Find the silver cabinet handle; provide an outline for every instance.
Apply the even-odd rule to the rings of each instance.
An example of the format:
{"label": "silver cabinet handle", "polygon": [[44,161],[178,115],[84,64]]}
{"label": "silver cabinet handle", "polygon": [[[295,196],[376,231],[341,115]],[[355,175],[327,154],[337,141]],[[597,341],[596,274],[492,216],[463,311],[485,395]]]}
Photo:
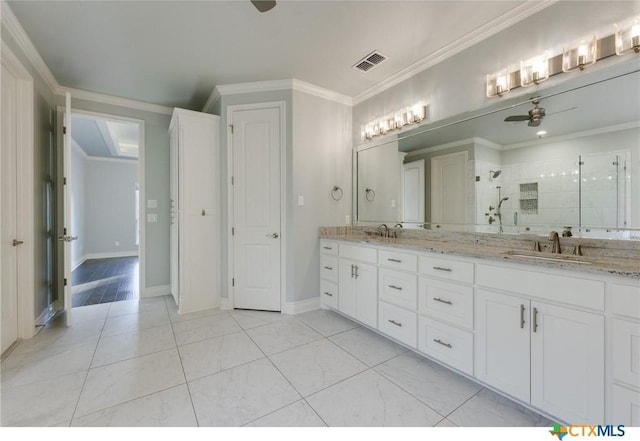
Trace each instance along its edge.
{"label": "silver cabinet handle", "polygon": [[441,267],[437,266],[433,266],[433,269],[436,270],[444,271],[448,272],[452,272],[452,269],[448,268]]}
{"label": "silver cabinet handle", "polygon": [[402,287],[401,287],[394,285],[388,285],[388,287],[396,290],[402,290]]}
{"label": "silver cabinet handle", "polygon": [[12,244],[15,247],[24,243],[23,241],[15,239],[13,239]]}
{"label": "silver cabinet handle", "polygon": [[351,264],[351,277],[354,278],[355,274],[355,265]]}
{"label": "silver cabinet handle", "polygon": [[323,249],[330,250],[332,250],[332,247],[324,246],[323,245]]}
{"label": "silver cabinet handle", "polygon": [[359,277],[359,273],[358,272],[359,268],[358,265],[355,265],[355,278],[357,279]]}
{"label": "silver cabinet handle", "polygon": [[533,310],[533,331],[534,333],[537,332],[538,324],[537,315],[538,317],[538,309],[534,307]]}
{"label": "silver cabinet handle", "polygon": [[265,235],[266,237],[277,238],[279,237],[279,234],[277,233],[273,233],[271,234],[267,234]]}
{"label": "silver cabinet handle", "polygon": [[324,269],[331,270],[333,270],[333,268],[329,266],[324,266]]}
{"label": "silver cabinet handle", "polygon": [[443,342],[439,339],[433,339],[433,341],[441,345],[451,349],[452,347],[452,345],[448,343]]}
{"label": "silver cabinet handle", "polygon": [[396,326],[401,327],[402,327],[402,324],[398,322],[397,322],[394,320],[388,320],[388,322]]}
{"label": "silver cabinet handle", "polygon": [[400,263],[403,261],[400,259],[388,258],[387,260],[391,262]]}
{"label": "silver cabinet handle", "polygon": [[444,300],[440,298],[433,298],[434,302],[435,301],[449,305],[453,305],[453,303],[452,302],[448,300]]}
{"label": "silver cabinet handle", "polygon": [[525,311],[525,307],[522,303],[520,306],[520,325],[521,329],[523,329],[525,324],[525,316],[524,318]]}
{"label": "silver cabinet handle", "polygon": [[334,295],[328,292],[324,292],[324,294],[332,297]]}

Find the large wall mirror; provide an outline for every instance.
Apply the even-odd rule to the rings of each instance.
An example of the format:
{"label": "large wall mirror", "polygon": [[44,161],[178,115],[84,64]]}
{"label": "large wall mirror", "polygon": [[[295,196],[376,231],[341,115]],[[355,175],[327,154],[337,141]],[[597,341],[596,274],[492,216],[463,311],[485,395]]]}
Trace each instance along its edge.
{"label": "large wall mirror", "polygon": [[[582,236],[640,239],[640,71],[635,64],[600,71],[579,81],[571,81],[512,100],[505,100],[492,108],[385,137],[383,141],[364,143],[357,148],[356,199],[357,223],[387,223],[390,227],[399,223],[406,227],[501,233],[547,233],[551,230],[563,231],[568,228]],[[530,122],[529,113],[535,106],[545,109],[545,115],[539,125]]]}

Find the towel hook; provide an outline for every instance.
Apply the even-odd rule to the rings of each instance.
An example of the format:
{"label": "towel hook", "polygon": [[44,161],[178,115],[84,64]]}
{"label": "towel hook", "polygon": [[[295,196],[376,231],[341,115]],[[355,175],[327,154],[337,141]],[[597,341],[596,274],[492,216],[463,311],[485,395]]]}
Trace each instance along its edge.
{"label": "towel hook", "polygon": [[374,190],[370,188],[366,188],[365,191],[365,199],[370,202],[375,200],[375,197],[376,195]]}
{"label": "towel hook", "polygon": [[340,186],[335,185],[332,189],[331,194],[332,199],[336,201],[338,201],[342,199],[343,195],[343,191]]}

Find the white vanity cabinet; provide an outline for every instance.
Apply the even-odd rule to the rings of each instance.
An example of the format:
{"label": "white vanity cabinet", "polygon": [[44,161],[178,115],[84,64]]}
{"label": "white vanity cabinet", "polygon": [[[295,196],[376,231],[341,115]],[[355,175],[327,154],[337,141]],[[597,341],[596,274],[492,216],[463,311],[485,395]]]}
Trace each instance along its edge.
{"label": "white vanity cabinet", "polygon": [[377,301],[377,267],[374,265],[377,253],[376,249],[341,244],[339,248],[338,269],[338,310],[343,313],[373,328],[377,328],[377,318],[378,314]]}
{"label": "white vanity cabinet", "polygon": [[323,307],[329,307],[338,310],[338,243],[332,241],[320,240],[320,247],[321,251],[320,258],[320,273],[321,277],[320,284],[320,302]]}
{"label": "white vanity cabinet", "polygon": [[219,168],[217,157],[219,142],[219,116],[181,109],[175,109],[170,124],[170,196],[171,202],[170,241],[170,268],[171,290],[181,314],[218,307],[220,303],[219,274]]}
{"label": "white vanity cabinet", "polygon": [[[582,311],[584,305],[560,306],[541,301],[531,295],[547,297],[551,281],[570,286],[572,277],[551,275],[534,271],[525,271],[537,279],[537,284],[525,286],[518,284],[512,285],[511,292],[502,293],[480,287],[476,292],[476,352],[475,373],[478,379],[565,421],[581,421],[596,423],[604,421],[605,359],[604,325],[605,319],[603,313]],[[503,281],[488,277],[498,269],[507,279],[520,277],[522,270],[484,265],[477,265],[478,280],[490,288],[503,287]],[[600,295],[604,300],[604,286],[597,281],[575,279],[575,283],[590,287],[590,292],[594,298],[600,289]],[[594,299],[587,296],[587,303]],[[522,295],[526,290],[530,295]]]}

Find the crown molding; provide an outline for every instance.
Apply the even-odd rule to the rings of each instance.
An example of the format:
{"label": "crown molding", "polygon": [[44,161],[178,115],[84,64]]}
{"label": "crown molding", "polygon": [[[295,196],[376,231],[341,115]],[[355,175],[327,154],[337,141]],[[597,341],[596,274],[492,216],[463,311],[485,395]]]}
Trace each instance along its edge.
{"label": "crown molding", "polygon": [[518,6],[504,14],[485,24],[456,41],[445,46],[419,61],[394,74],[361,93],[353,97],[353,105],[357,105],[429,68],[502,31],[556,3],[559,0],[549,0],[547,1],[530,1]]}
{"label": "crown molding", "polygon": [[131,99],[124,98],[66,87],[60,85],[42,58],[8,4],[2,0],[1,5],[0,14],[3,26],[16,42],[18,46],[36,71],[54,95],[63,95],[67,92],[71,92],[73,99],[80,99],[95,102],[151,112],[170,115],[172,112],[172,108],[164,106]]}
{"label": "crown molding", "polygon": [[202,112],[209,113],[213,112],[213,108],[217,102],[218,102],[221,97],[220,93],[217,87],[214,87],[214,88],[209,96],[202,109]]}
{"label": "crown molding", "polygon": [[296,79],[286,79],[282,80],[277,80],[220,85],[215,87],[206,104],[202,111],[208,111],[221,96],[238,94],[264,92],[283,90],[293,90],[305,93],[342,104],[352,106],[353,100],[349,96]]}

